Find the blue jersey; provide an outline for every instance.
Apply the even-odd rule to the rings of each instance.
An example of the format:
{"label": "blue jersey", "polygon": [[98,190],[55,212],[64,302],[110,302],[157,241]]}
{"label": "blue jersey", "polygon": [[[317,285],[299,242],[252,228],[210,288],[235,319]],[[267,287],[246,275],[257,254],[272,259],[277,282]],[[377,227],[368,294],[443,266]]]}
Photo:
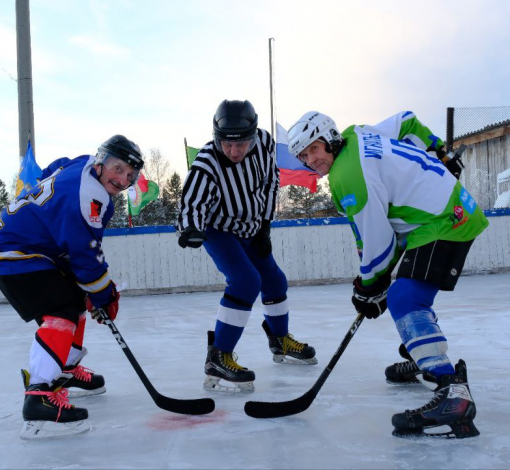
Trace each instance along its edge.
{"label": "blue jersey", "polygon": [[110,196],[100,182],[93,166],[95,158],[86,154],[73,160],[65,159],[57,160],[43,171],[41,182],[24,197],[8,205],[0,215],[0,275],[17,274],[49,269],[58,269],[64,272],[73,274],[79,287],[90,295],[93,304],[97,306],[107,304],[111,298],[113,286],[101,246],[104,229],[113,215],[114,207]]}

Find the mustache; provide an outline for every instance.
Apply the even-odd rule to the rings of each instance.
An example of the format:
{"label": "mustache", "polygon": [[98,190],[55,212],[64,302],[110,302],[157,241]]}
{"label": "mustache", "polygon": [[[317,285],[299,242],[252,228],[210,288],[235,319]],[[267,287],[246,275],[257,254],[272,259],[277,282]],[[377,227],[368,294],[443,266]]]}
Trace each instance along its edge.
{"label": "mustache", "polygon": [[115,187],[120,190],[125,190],[129,188],[131,184],[126,185],[128,186],[123,186],[112,180],[109,180],[109,183],[113,185]]}

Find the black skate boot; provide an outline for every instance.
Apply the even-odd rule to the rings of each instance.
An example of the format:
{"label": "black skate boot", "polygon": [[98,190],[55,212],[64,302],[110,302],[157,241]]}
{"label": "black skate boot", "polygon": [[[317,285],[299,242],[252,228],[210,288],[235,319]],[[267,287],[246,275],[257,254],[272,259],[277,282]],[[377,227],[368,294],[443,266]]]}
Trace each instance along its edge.
{"label": "black skate boot", "polygon": [[83,348],[82,352],[76,361],[74,365],[68,365],[63,368],[63,374],[55,382],[56,386],[60,386],[69,390],[69,398],[102,394],[106,392],[104,376],[97,374],[92,370],[79,365],[81,361],[88,352],[86,348]]}
{"label": "black skate boot", "polygon": [[27,385],[28,372],[22,370],[22,375],[26,389],[22,415],[25,422],[20,437],[24,439],[33,439],[72,435],[80,433],[89,430],[88,417],[88,411],[83,408],[77,408],[69,402],[67,390],[53,384],[50,386],[46,383]]}
{"label": "black skate boot", "polygon": [[68,366],[64,367],[62,376],[56,380],[57,386],[60,386],[69,390],[69,397],[74,398],[84,396],[103,394],[106,390],[104,377],[102,375],[96,374],[91,370],[80,365],[76,366]]}
{"label": "black skate boot", "polygon": [[[435,396],[429,403],[419,409],[407,410],[403,413],[395,414],[391,420],[394,427],[393,435],[400,437],[420,437],[424,436],[431,437],[462,438],[479,436],[479,432],[472,421],[476,415],[476,407],[470,393],[467,377],[466,363],[460,359],[455,368],[456,373],[452,375],[446,375],[438,379],[428,372],[421,372],[424,382],[437,384],[435,390]],[[444,425],[449,426],[451,431],[439,433],[425,433],[424,429],[433,428]]]}
{"label": "black skate boot", "polygon": [[204,369],[206,376],[204,383],[204,389],[208,391],[215,391],[231,393],[244,392],[254,392],[254,387],[253,382],[255,378],[254,372],[237,364],[237,356],[232,352],[224,352],[213,346],[215,336],[213,331],[208,331],[208,350]]}
{"label": "black skate boot", "polygon": [[391,384],[403,384],[420,383],[416,376],[420,369],[407,351],[404,345],[402,343],[399,348],[399,354],[407,361],[396,363],[386,368],[385,373],[387,382]]}
{"label": "black skate boot", "polygon": [[305,343],[302,343],[294,339],[294,337],[290,334],[283,336],[277,336],[273,335],[266,321],[264,319],[262,326],[268,338],[270,351],[273,353],[273,361],[277,363],[312,365],[317,364],[316,353],[314,348]]}

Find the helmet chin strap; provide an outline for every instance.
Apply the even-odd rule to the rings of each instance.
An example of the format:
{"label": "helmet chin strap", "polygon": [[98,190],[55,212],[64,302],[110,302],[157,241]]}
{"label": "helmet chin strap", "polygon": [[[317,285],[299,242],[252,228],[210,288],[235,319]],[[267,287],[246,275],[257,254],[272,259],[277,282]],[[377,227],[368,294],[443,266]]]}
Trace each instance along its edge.
{"label": "helmet chin strap", "polygon": [[326,146],[325,148],[326,152],[333,154],[334,159],[336,159],[345,145],[345,140],[340,140],[342,141],[334,141],[333,145],[332,145],[328,142],[327,141]]}

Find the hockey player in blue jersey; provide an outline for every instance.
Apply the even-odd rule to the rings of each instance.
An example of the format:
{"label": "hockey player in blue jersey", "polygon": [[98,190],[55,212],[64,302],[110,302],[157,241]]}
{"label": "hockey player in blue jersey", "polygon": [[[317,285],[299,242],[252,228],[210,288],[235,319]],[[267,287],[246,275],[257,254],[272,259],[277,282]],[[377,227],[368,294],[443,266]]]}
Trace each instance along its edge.
{"label": "hockey player in blue jersey", "polygon": [[115,135],[101,145],[96,156],[84,155],[71,160],[66,158],[55,161],[44,170],[39,184],[26,195],[7,206],[0,216],[0,290],[25,322],[35,320],[39,326],[32,344],[28,371],[22,371],[26,389],[23,410],[24,425],[21,438],[47,437],[80,433],[89,429],[87,409],[71,406],[68,397],[69,389],[79,395],[104,393],[104,378],[79,364],[87,352],[83,345],[87,309],[98,322],[97,308],[101,307],[107,311],[111,319],[115,319],[118,311],[119,294],[108,272],[108,267],[101,246],[104,229],[115,211],[111,197],[127,189],[135,182],[144,162],[138,146],[121,135]]}

